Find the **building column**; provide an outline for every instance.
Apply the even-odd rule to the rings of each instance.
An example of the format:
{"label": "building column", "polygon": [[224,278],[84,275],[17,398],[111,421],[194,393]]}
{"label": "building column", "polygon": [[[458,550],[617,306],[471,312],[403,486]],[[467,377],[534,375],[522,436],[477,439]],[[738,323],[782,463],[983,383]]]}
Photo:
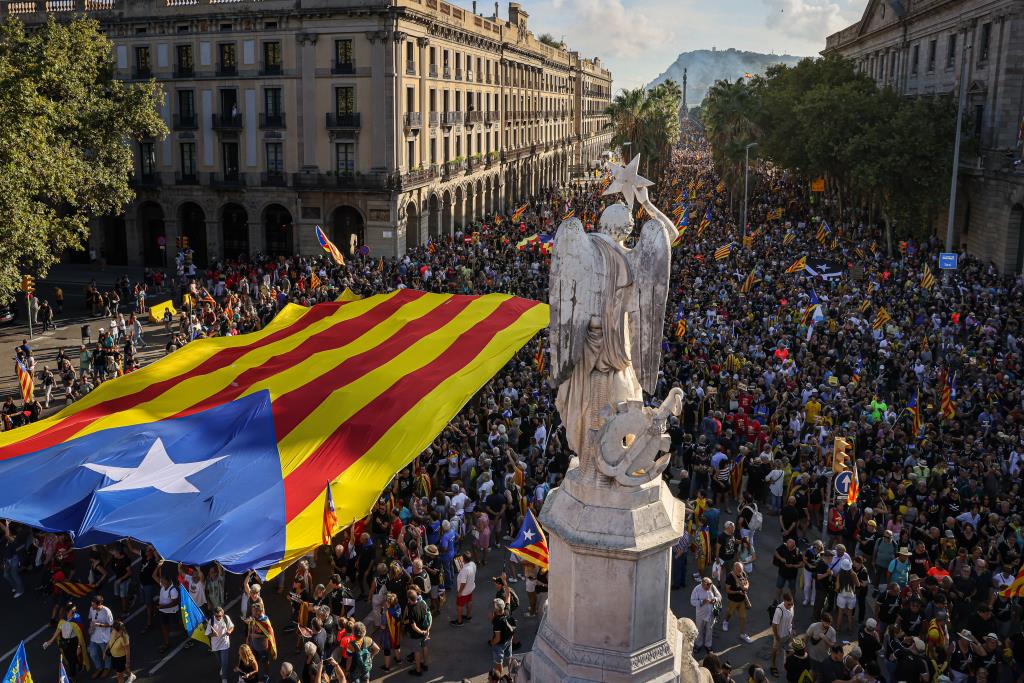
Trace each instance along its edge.
{"label": "building column", "polygon": [[430,163],[429,154],[429,141],[430,137],[428,87],[427,76],[429,68],[426,57],[426,49],[429,44],[429,39],[425,37],[417,37],[418,52],[419,84],[419,108],[421,116],[420,141],[420,153],[421,165],[426,169]]}
{"label": "building column", "polygon": [[391,100],[387,109],[391,116],[394,149],[389,157],[389,170],[397,171],[403,167],[411,169],[410,161],[406,159],[406,148],[403,121],[403,115],[405,107],[405,85],[404,78],[405,70],[404,45],[408,34],[395,30],[391,35],[391,39],[387,54],[390,58],[390,69],[384,73],[388,75],[387,81],[392,84]]}
{"label": "building column", "polygon": [[[310,111],[315,113],[316,75],[316,56],[315,47],[317,40],[317,34],[303,33],[297,36],[299,47],[298,54],[299,60],[300,80],[297,86],[298,102],[293,116],[302,117],[300,144],[298,148],[298,159],[300,168],[318,168],[316,137],[318,125],[324,122]],[[332,167],[329,159],[328,166]]]}
{"label": "building column", "polygon": [[174,263],[177,253],[176,241],[180,233],[177,216],[171,216],[173,217],[164,219],[164,231],[166,242],[165,255],[166,253],[166,262],[169,266]]}
{"label": "building column", "polygon": [[[126,243],[127,261],[129,265],[142,265],[144,261],[142,238],[140,233],[141,229],[141,225],[137,219],[137,211],[126,212],[125,219]],[[100,254],[100,250],[96,248],[97,258]]]}
{"label": "building column", "polygon": [[387,35],[385,31],[368,31],[365,35],[371,46],[371,69],[375,77],[371,79],[372,87],[372,117],[366,117],[372,120],[370,127],[371,168],[376,171],[385,171],[388,167],[388,141],[387,126],[392,117],[388,115],[388,101],[386,69]]}
{"label": "building column", "polygon": [[[438,200],[435,221],[435,225],[437,226],[438,238],[444,234],[444,226],[442,221],[443,217],[443,202]],[[428,234],[429,232],[429,216],[428,218]],[[427,211],[429,212],[429,202]]]}

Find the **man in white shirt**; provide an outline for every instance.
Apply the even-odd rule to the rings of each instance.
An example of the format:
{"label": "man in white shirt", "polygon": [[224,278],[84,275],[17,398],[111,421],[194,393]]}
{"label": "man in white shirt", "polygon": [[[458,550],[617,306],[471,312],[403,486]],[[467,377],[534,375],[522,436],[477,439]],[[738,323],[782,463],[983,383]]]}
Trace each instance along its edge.
{"label": "man in white shirt", "polygon": [[457,515],[461,517],[464,515],[466,504],[470,501],[467,495],[458,484],[454,484],[452,487],[451,505]]}
{"label": "man in white shirt", "polygon": [[164,575],[162,570],[163,560],[160,560],[153,576],[160,584],[158,600],[158,609],[163,643],[160,649],[161,654],[169,650],[169,633],[171,626],[176,624],[181,625],[181,621],[178,614],[180,599],[177,587]]}
{"label": "man in white shirt", "polygon": [[771,662],[771,672],[773,677],[778,675],[776,664],[776,658],[781,651],[784,655],[786,648],[792,639],[794,618],[794,600],[792,594],[785,592],[782,597],[782,602],[778,604],[772,616],[771,626],[773,635],[773,640],[770,658]]}
{"label": "man in white shirt", "polygon": [[451,625],[461,625],[472,618],[472,600],[475,587],[476,565],[472,558],[472,552],[466,551],[462,555],[463,565],[457,575],[456,619],[451,620]]}
{"label": "man in white shirt", "polygon": [[231,671],[229,658],[230,648],[230,637],[234,630],[234,626],[229,616],[226,615],[222,607],[218,607],[214,612],[212,620],[207,622],[206,633],[210,639],[211,651],[217,656],[222,681],[228,680]]}
{"label": "man in white shirt", "polygon": [[710,577],[703,577],[700,584],[693,589],[690,599],[691,604],[695,609],[695,621],[697,629],[697,635],[694,645],[694,653],[701,649],[712,651],[713,628],[715,620],[715,608],[721,606],[721,594],[713,584]]}
{"label": "man in white shirt", "polygon": [[103,604],[104,600],[102,595],[95,595],[92,600],[89,612],[89,641],[88,645],[89,655],[93,663],[97,678],[103,677],[113,669],[109,655],[105,651],[111,635],[111,627],[114,621],[112,611]]}

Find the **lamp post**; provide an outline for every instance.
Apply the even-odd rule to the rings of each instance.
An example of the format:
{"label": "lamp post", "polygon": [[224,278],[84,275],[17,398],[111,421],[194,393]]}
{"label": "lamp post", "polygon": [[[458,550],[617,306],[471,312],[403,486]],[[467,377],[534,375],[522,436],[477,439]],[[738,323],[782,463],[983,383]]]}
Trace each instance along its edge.
{"label": "lamp post", "polygon": [[748,191],[749,149],[758,145],[755,141],[745,146],[745,159],[744,182],[744,195],[742,217],[742,236],[746,238],[747,232]]}
{"label": "lamp post", "polygon": [[[969,44],[968,36],[965,32],[962,51],[957,116],[950,187],[950,193],[945,240],[945,252],[953,252],[953,239],[956,210],[956,198],[961,139],[961,132],[967,89],[968,59],[973,46]],[[943,280],[948,283],[951,271],[945,270],[943,274]]]}

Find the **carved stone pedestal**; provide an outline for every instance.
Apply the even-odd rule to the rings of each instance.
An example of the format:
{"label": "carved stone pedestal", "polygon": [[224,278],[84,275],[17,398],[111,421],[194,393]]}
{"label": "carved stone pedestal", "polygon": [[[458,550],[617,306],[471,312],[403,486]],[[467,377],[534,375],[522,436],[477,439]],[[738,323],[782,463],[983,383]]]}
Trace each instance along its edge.
{"label": "carved stone pedestal", "polygon": [[[576,467],[569,472],[562,486],[550,492],[539,519],[548,535],[550,563],[548,602],[533,649],[523,664],[524,679],[533,682],[611,682],[639,681],[663,682],[680,680],[683,639],[669,605],[671,548],[683,532],[684,508],[659,478],[638,487],[625,488],[589,468]],[[685,653],[688,662],[692,662],[690,651]]]}

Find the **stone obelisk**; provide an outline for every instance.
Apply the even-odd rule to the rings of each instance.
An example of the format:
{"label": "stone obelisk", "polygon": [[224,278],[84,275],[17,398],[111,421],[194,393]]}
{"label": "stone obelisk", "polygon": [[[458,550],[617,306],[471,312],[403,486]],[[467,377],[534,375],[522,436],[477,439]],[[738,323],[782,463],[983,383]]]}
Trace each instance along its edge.
{"label": "stone obelisk", "polygon": [[[551,381],[559,389],[556,405],[564,423],[570,448],[579,455],[579,462],[547,498],[539,519],[548,536],[550,562],[548,600],[535,643],[520,672],[523,680],[542,683],[557,682],[694,681],[711,679],[691,658],[695,629],[688,619],[677,620],[669,609],[671,548],[683,533],[685,509],[660,478],[668,462],[667,416],[680,413],[681,393],[675,388],[658,409],[644,406],[643,391],[653,392],[659,368],[674,224],[649,201],[646,188],[651,183],[637,175],[638,157],[627,165],[613,167],[613,182],[605,194],[623,192],[627,203],[610,205],[601,216],[598,232],[586,233],[574,218],[563,222],[556,235],[550,282],[551,321],[550,325]],[[651,216],[633,249],[623,243],[632,230],[632,202],[637,198]]]}

